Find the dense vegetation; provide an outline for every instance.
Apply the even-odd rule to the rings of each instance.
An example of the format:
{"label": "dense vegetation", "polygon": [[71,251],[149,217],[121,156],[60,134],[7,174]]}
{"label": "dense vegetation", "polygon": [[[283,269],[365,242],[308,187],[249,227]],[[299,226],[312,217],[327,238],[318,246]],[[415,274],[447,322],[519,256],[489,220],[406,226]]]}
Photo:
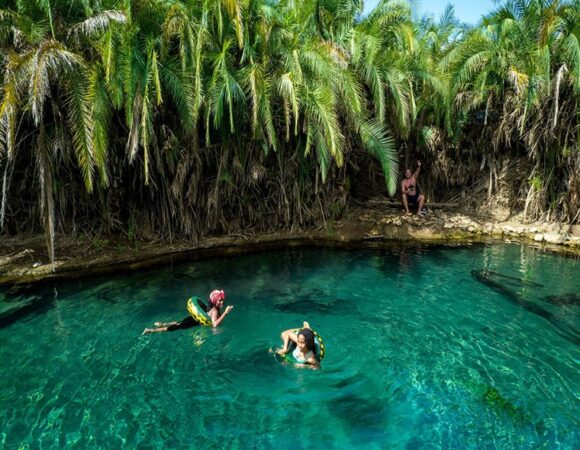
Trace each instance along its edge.
{"label": "dense vegetation", "polygon": [[351,197],[380,192],[395,195],[399,166],[421,158],[426,173],[421,188],[434,200],[445,200],[463,191],[476,196],[481,190],[491,201],[524,211],[527,217],[577,222],[580,204],[579,113],[580,69],[580,0],[522,0],[503,3],[473,28],[458,23],[450,7],[440,19],[414,20],[407,1],[385,0],[367,17],[361,17],[361,0],[3,0],[0,16],[0,163],[1,197],[0,224],[6,234],[45,229],[51,255],[55,231],[125,233],[130,238],[196,238],[208,232],[249,232],[274,228],[324,224],[342,213]]}

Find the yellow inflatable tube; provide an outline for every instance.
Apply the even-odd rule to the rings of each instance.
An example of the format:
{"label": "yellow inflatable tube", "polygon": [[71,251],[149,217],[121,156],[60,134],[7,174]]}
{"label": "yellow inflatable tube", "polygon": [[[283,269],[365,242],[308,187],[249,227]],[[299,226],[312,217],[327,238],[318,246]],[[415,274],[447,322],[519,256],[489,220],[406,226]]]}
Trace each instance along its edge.
{"label": "yellow inflatable tube", "polygon": [[206,312],[203,306],[203,302],[197,297],[190,297],[187,302],[187,309],[189,313],[200,325],[205,326],[213,326],[212,320]]}

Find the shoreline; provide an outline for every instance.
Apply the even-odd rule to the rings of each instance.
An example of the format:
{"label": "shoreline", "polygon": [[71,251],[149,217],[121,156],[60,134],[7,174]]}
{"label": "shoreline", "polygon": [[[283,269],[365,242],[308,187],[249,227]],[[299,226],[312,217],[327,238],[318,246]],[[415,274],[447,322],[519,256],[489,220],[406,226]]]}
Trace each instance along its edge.
{"label": "shoreline", "polygon": [[206,236],[196,243],[190,241],[162,242],[128,242],[124,237],[114,236],[102,238],[82,236],[70,237],[58,235],[56,241],[56,261],[51,265],[46,254],[44,235],[5,237],[0,244],[0,285],[23,284],[121,271],[129,271],[176,261],[192,261],[215,256],[231,255],[289,247],[373,247],[397,244],[434,244],[512,242],[526,243],[569,256],[580,257],[580,226],[560,226],[556,224],[526,224],[516,219],[508,221],[498,221],[461,211],[455,212],[431,209],[425,217],[406,216],[399,211],[376,207],[352,208],[340,221],[326,221],[325,226],[297,231],[283,231],[253,235],[236,234],[221,236]]}

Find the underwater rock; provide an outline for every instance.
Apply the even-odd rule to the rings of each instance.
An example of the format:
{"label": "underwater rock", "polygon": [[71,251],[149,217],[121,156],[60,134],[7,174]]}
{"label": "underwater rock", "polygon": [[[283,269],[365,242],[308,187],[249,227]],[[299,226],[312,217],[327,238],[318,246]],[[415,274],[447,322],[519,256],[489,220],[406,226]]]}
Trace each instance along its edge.
{"label": "underwater rock", "polygon": [[493,289],[511,302],[538,316],[543,318],[552,324],[560,335],[576,345],[580,344],[580,332],[572,326],[566,323],[557,317],[538,303],[525,298],[515,290],[501,283],[504,281],[512,286],[517,284],[535,287],[541,287],[544,285],[527,280],[522,280],[516,277],[501,274],[487,270],[472,270],[471,275],[478,281]]}
{"label": "underwater rock", "polygon": [[0,302],[0,327],[5,327],[15,322],[19,319],[31,312],[41,309],[46,305],[41,296],[31,296],[14,302]]}
{"label": "underwater rock", "polygon": [[504,280],[506,282],[516,283],[520,285],[535,287],[545,287],[543,284],[529,280],[525,280],[518,277],[502,274],[494,271],[488,270],[482,269],[484,270],[473,270],[471,273],[477,280],[485,283],[488,280],[493,282],[492,278],[496,278]]}
{"label": "underwater rock", "polygon": [[278,311],[286,313],[291,313],[306,314],[312,312],[316,312],[326,314],[343,314],[345,311],[345,306],[348,303],[344,300],[336,300],[332,303],[328,302],[321,302],[310,299],[302,299],[273,305]]}
{"label": "underwater rock", "polygon": [[555,305],[580,305],[580,294],[576,293],[569,293],[561,295],[553,295],[545,296],[542,300]]}

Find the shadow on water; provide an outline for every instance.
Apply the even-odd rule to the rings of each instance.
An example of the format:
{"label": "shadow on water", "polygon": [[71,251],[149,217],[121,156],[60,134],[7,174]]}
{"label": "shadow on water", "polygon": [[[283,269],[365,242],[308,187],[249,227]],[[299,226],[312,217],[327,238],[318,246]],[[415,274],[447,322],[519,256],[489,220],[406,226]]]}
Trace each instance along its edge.
{"label": "shadow on water", "polygon": [[199,280],[199,276],[197,279],[196,277],[191,275],[192,274],[177,272],[171,272],[169,276],[171,279],[176,280],[184,280],[188,279],[193,281],[196,282]]}
{"label": "shadow on water", "polygon": [[472,270],[471,274],[474,279],[498,292],[512,303],[519,306],[528,311],[541,317],[551,323],[559,334],[563,337],[576,345],[580,344],[580,332],[570,325],[566,324],[560,319],[537,303],[525,298],[515,290],[503,284],[506,280],[508,284],[515,285],[519,282],[519,287],[524,285],[536,288],[544,285],[525,280],[520,280],[516,277],[512,277],[487,270]]}
{"label": "shadow on water", "polygon": [[367,398],[356,394],[350,393],[338,397],[328,402],[327,406],[334,416],[340,419],[344,426],[351,430],[364,430],[370,442],[374,436],[385,433],[385,422],[389,415],[389,406],[385,399],[375,398]]}
{"label": "shadow on water", "polygon": [[45,287],[41,289],[25,285],[18,285],[2,292],[4,299],[0,304],[0,328],[6,327],[32,314],[40,314],[44,313],[52,308],[57,295]]}
{"label": "shadow on water", "polygon": [[310,299],[300,299],[287,303],[278,303],[273,305],[276,310],[285,313],[292,313],[301,314],[310,313],[333,314],[344,314],[349,309],[348,304],[345,300],[337,299],[327,302],[322,302]]}
{"label": "shadow on water", "polygon": [[333,314],[342,314],[351,312],[352,303],[344,299],[334,297],[330,295],[322,289],[318,288],[314,288],[307,291],[291,292],[287,290],[277,289],[265,289],[260,292],[259,296],[255,296],[252,298],[269,298],[277,300],[271,306],[279,312],[303,314],[310,313]]}

